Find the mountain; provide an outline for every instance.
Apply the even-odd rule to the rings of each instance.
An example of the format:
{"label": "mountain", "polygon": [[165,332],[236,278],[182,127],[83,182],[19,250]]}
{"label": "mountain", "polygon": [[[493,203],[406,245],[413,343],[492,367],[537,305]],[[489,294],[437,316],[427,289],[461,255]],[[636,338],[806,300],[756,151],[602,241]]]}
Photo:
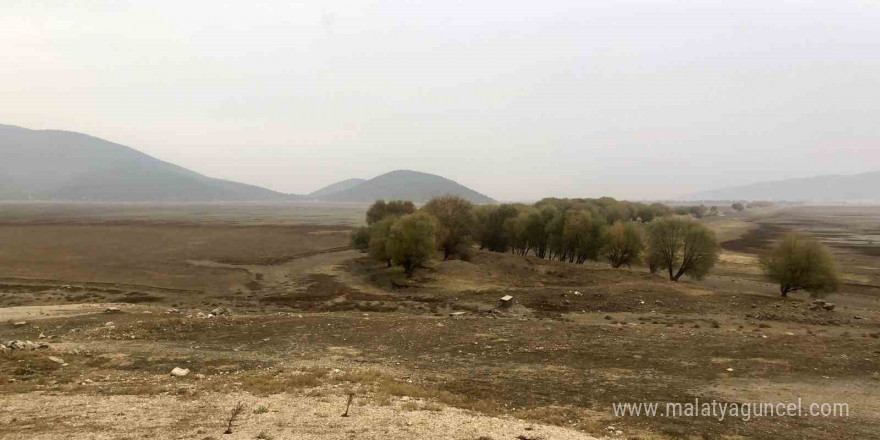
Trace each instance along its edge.
{"label": "mountain", "polygon": [[321,199],[330,195],[353,188],[366,181],[366,179],[354,178],[349,179],[334,183],[321,188],[307,195],[308,197],[316,199]]}
{"label": "mountain", "polygon": [[34,130],[0,124],[0,200],[110,201],[117,202],[153,201],[193,202],[216,201],[273,201],[296,200],[303,197],[280,193],[256,186],[208,177],[150,156],[128,147],[83,134],[56,130]]}
{"label": "mountain", "polygon": [[880,202],[880,194],[877,190],[880,186],[880,171],[851,175],[831,175],[756,183],[747,185],[706,191],[690,195],[687,199],[698,200],[758,200],[812,202]]}
{"label": "mountain", "polygon": [[425,202],[436,196],[449,194],[459,196],[478,204],[495,203],[493,199],[446,178],[436,175],[406,170],[397,170],[379,176],[361,183],[357,186],[324,196],[320,200],[347,202],[372,202],[379,199],[392,200],[408,200],[418,203]]}

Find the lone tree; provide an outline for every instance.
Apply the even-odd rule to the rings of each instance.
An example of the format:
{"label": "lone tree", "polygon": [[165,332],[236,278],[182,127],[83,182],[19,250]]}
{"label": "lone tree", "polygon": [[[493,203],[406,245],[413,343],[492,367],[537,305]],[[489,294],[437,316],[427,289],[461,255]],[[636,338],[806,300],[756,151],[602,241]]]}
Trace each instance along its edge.
{"label": "lone tree", "polygon": [[696,279],[700,279],[708,273],[718,259],[720,248],[713,232],[696,220],[686,217],[668,217],[656,220],[649,225],[649,246],[651,250],[650,260],[659,266],[667,269],[671,281],[678,281],[680,277],[686,274]]}
{"label": "lone tree", "polygon": [[436,220],[431,216],[425,213],[415,213],[406,215],[397,220],[391,227],[386,249],[389,256],[395,264],[403,267],[408,278],[412,276],[414,269],[430,259],[434,254],[436,247],[435,233],[436,229]]}
{"label": "lone tree", "polygon": [[475,220],[472,203],[463,198],[452,195],[447,195],[433,198],[422,208],[427,212],[435,217],[438,222],[437,238],[440,246],[443,250],[445,260],[458,251],[460,247],[466,244],[470,236]]}
{"label": "lone tree", "polygon": [[788,293],[803,290],[809,292],[812,297],[819,297],[838,291],[840,282],[834,257],[823,244],[813,238],[798,234],[789,234],[784,237],[770,252],[761,256],[760,264],[766,276],[775,282],[779,283],[782,297],[787,297]]}
{"label": "lone tree", "polygon": [[366,214],[366,219],[368,226],[376,223],[389,216],[400,216],[412,213],[416,211],[415,205],[410,201],[397,200],[386,202],[383,200],[378,200],[371,205]]}
{"label": "lone tree", "polygon": [[744,207],[743,203],[737,202],[735,204],[734,202],[731,206],[732,209],[738,212],[745,210],[745,205]]}
{"label": "lone tree", "polygon": [[630,222],[617,222],[605,231],[605,244],[601,252],[604,257],[608,259],[612,267],[618,268],[624,265],[629,266],[639,261],[644,250],[645,246],[644,239],[641,228],[637,224]]}

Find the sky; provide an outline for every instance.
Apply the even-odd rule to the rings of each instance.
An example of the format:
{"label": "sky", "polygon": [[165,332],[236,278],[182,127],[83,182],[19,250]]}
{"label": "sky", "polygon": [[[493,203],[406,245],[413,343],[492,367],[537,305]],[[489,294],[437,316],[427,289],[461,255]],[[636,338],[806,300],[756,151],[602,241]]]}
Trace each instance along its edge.
{"label": "sky", "polygon": [[82,132],[119,143],[210,176],[229,179],[293,193],[305,193],[350,177],[368,178],[399,168],[440,174],[500,200],[525,201],[549,196],[666,199],[701,190],[762,181],[827,174],[850,174],[880,169],[880,4],[873,0],[540,1],[492,0],[383,1],[59,0],[1,0],[0,5],[0,124]]}

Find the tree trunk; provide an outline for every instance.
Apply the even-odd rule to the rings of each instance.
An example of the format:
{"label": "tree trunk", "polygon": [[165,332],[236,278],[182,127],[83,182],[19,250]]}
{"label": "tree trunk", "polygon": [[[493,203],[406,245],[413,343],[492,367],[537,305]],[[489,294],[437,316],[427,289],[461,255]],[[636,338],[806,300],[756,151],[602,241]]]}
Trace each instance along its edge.
{"label": "tree trunk", "polygon": [[782,286],[780,287],[781,297],[783,298],[787,298],[790,290],[787,286]]}

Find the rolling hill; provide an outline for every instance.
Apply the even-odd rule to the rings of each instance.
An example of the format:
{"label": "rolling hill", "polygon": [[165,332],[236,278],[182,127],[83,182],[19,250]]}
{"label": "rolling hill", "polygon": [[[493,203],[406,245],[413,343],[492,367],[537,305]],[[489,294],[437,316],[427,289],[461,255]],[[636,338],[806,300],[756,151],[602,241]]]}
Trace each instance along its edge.
{"label": "rolling hill", "polygon": [[758,200],[808,202],[880,202],[880,192],[876,189],[880,187],[880,171],[851,175],[831,175],[766,182],[762,182],[741,186],[706,191],[693,194],[685,198],[692,200]]}
{"label": "rolling hill", "polygon": [[122,202],[157,201],[170,202],[241,201],[275,201],[298,200],[303,197],[272,191],[261,187],[208,177],[173,164],[159,160],[129,147],[79,133],[54,130],[35,130],[0,124],[0,200],[95,201]]}
{"label": "rolling hill", "polygon": [[378,199],[393,200],[397,199],[408,200],[418,203],[426,202],[434,196],[449,194],[459,196],[478,204],[492,203],[496,202],[489,197],[475,191],[447,178],[431,174],[406,170],[397,170],[376,177],[344,190],[339,191],[320,197],[320,200],[346,202],[371,202]]}
{"label": "rolling hill", "polygon": [[321,199],[330,195],[353,188],[366,181],[366,179],[355,178],[351,178],[325,186],[307,195],[308,197],[316,199]]}

